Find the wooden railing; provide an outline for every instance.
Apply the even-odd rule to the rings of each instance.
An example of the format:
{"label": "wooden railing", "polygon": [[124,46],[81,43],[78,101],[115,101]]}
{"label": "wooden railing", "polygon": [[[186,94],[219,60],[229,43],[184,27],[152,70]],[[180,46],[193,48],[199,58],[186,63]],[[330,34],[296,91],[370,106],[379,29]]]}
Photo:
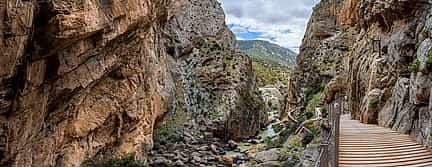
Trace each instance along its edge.
{"label": "wooden railing", "polygon": [[341,106],[337,103],[332,105],[327,105],[328,117],[329,124],[331,128],[327,138],[323,141],[322,142],[320,148],[320,153],[317,161],[315,165],[315,167],[338,167],[339,148],[340,118],[341,110]]}

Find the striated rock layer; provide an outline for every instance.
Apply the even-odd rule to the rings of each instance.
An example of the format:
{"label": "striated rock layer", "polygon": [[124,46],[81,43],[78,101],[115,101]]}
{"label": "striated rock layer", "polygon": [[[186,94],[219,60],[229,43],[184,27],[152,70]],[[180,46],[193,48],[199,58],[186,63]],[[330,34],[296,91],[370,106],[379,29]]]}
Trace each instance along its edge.
{"label": "striated rock layer", "polygon": [[[315,76],[325,83],[329,76],[337,78],[328,84],[324,92],[326,102],[331,103],[338,99],[339,95],[346,95],[350,99],[349,107],[352,117],[366,123],[378,124],[411,135],[414,139],[428,147],[432,147],[432,103],[431,99],[432,81],[431,71],[432,67],[432,30],[431,1],[425,0],[398,1],[394,0],[384,1],[354,0],[340,1],[333,16],[337,16],[337,23],[330,25],[322,24],[332,20],[319,17],[323,11],[328,12],[335,5],[323,0],[316,8],[309,24],[308,33],[305,37],[300,55],[298,60],[300,73],[298,79],[308,79],[298,85],[307,85],[311,82],[310,76]],[[322,36],[317,40],[312,40],[311,34],[322,34],[322,29],[331,31],[332,27],[337,27],[327,36]],[[318,64],[317,70],[308,70],[304,64]],[[319,29],[313,25],[322,25],[323,28]]]}
{"label": "striated rock layer", "polygon": [[[193,55],[195,46],[194,39],[200,39],[219,41],[221,46],[231,48],[235,46],[235,38],[225,25],[223,12],[218,2],[214,0],[199,1],[195,0],[126,0],[122,1],[102,0],[51,0],[41,1],[31,0],[29,1],[0,1],[0,10],[0,149],[1,165],[22,166],[79,166],[85,161],[91,159],[103,159],[121,156],[124,152],[135,153],[137,159],[146,159],[145,152],[152,148],[153,128],[157,120],[170,108],[175,98],[176,67],[183,66],[175,60],[182,56]],[[235,86],[240,93],[226,91],[225,95],[232,98],[231,105],[238,106],[248,103],[255,103],[246,92],[254,92],[253,76],[250,71],[251,65],[246,55],[236,62],[242,64],[246,73],[237,73],[232,76],[233,80],[244,78],[252,84],[241,84]],[[239,110],[235,107],[226,109],[232,113],[234,127],[233,136],[242,136],[254,133],[256,129],[238,128],[247,124],[259,124],[259,118],[244,119],[240,115],[260,112],[259,106],[246,110]],[[195,92],[213,92],[213,90],[194,89]],[[190,102],[191,107],[197,105]],[[210,84],[215,80],[208,80]]]}

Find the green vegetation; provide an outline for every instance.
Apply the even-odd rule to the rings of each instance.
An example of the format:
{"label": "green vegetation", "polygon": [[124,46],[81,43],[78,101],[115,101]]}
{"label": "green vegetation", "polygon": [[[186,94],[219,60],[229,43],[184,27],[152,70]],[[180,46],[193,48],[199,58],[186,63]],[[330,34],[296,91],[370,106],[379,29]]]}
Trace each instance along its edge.
{"label": "green vegetation", "polygon": [[429,35],[429,30],[427,28],[423,28],[421,32],[421,35],[424,37],[428,37]]}
{"label": "green vegetation", "polygon": [[298,55],[289,49],[284,48],[266,41],[254,40],[239,40],[238,42],[240,50],[241,50],[247,54],[255,61],[260,62],[264,62],[272,66],[288,67],[292,67],[296,62],[296,56]]}
{"label": "green vegetation", "polygon": [[289,161],[286,161],[278,165],[273,165],[270,167],[293,167],[297,166],[300,160],[299,157],[298,153],[295,153],[292,155],[293,157],[294,158]]}
{"label": "green vegetation", "polygon": [[283,84],[287,85],[289,81],[290,72],[292,67],[295,63],[296,55],[293,51],[265,41],[254,40],[252,41],[238,41],[240,49],[251,57],[253,61],[253,67],[257,74],[257,85],[261,87],[274,84],[278,82],[282,82]]}
{"label": "green vegetation", "polygon": [[415,46],[416,50],[417,49],[420,47],[421,43],[422,42],[418,42]]}
{"label": "green vegetation", "polygon": [[312,119],[314,116],[315,115],[314,112],[310,112],[304,111],[306,112],[302,112],[298,117],[298,120],[301,122],[303,122],[309,119]]}
{"label": "green vegetation", "polygon": [[311,131],[311,135],[316,136],[318,136],[320,127],[319,128],[319,124],[317,124],[313,123],[315,124],[305,125],[305,126],[307,129]]}
{"label": "green vegetation", "polygon": [[[267,139],[266,141],[266,145],[267,149],[275,148],[279,148],[283,147],[284,144],[290,136],[290,135],[294,133],[297,128],[298,128],[300,124],[292,124],[287,127],[290,127],[286,129],[279,134],[280,135],[272,139]],[[300,143],[299,145],[301,145]]]}
{"label": "green vegetation", "polygon": [[301,142],[303,147],[305,147],[313,141],[313,139],[317,136],[315,136],[312,134],[306,133],[303,138]]}
{"label": "green vegetation", "polygon": [[315,112],[315,108],[319,106],[319,105],[323,99],[324,98],[324,94],[321,92],[319,92],[312,96],[312,100],[311,98],[307,103],[306,108],[306,112],[310,112],[314,113]]}
{"label": "green vegetation", "polygon": [[323,118],[327,118],[328,117],[328,113],[327,108],[323,107],[322,109],[321,107],[321,110]]}
{"label": "green vegetation", "polygon": [[177,132],[179,125],[180,125],[185,122],[191,117],[188,113],[184,111],[183,107],[184,105],[183,88],[181,83],[177,83],[176,86],[176,104],[174,110],[170,111],[164,116],[165,118],[161,125],[157,125],[154,131],[153,135],[154,147],[157,148],[162,145],[164,145],[171,142],[181,141],[184,139]]}
{"label": "green vegetation", "polygon": [[103,162],[90,165],[88,166],[101,167],[145,167],[147,166],[145,162],[143,161],[141,161],[135,160],[134,155],[129,153],[125,153],[122,158],[117,158],[110,160],[106,162]]}
{"label": "green vegetation", "polygon": [[325,84],[322,84],[320,79],[319,78],[315,78],[315,79],[311,84],[307,86],[304,92],[306,100],[306,102],[310,101],[313,97],[316,94],[320,92],[324,91],[325,87]]}
{"label": "green vegetation", "polygon": [[378,98],[374,97],[376,98],[372,98],[369,102],[369,108],[376,109],[377,109],[380,102]]}
{"label": "green vegetation", "polygon": [[415,58],[413,62],[410,64],[408,68],[410,72],[418,72],[420,68],[420,62],[418,58]]}
{"label": "green vegetation", "polygon": [[279,67],[266,64],[266,63],[254,61],[253,64],[254,71],[257,73],[257,84],[260,88],[261,87],[274,84],[278,82],[281,82],[286,85],[289,83],[289,78],[290,72],[289,68],[285,67]]}

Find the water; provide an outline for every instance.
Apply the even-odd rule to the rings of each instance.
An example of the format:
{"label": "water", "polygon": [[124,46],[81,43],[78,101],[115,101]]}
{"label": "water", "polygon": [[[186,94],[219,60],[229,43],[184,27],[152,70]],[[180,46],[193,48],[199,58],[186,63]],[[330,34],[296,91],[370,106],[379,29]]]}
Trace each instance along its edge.
{"label": "water", "polygon": [[267,132],[266,137],[270,138],[274,138],[272,137],[276,136],[276,134],[272,126],[272,124],[269,124],[267,127]]}

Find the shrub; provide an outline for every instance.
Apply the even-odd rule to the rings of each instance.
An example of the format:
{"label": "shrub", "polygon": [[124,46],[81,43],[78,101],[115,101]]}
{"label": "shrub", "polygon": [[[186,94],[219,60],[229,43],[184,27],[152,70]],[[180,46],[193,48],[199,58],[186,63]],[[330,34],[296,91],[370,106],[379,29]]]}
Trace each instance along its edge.
{"label": "shrub", "polygon": [[147,166],[145,162],[143,161],[141,161],[135,160],[134,155],[129,153],[125,153],[122,158],[118,158],[110,160],[109,161],[96,164],[90,166],[99,167],[145,167]]}
{"label": "shrub", "polygon": [[327,108],[323,107],[322,109],[321,107],[321,111],[323,118],[327,118],[328,117],[328,113]]}
{"label": "shrub", "polygon": [[317,78],[308,86],[307,86],[304,92],[306,100],[307,101],[311,100],[315,94],[316,94],[323,91],[324,90],[326,85],[321,83],[321,80],[318,78]]}
{"label": "shrub", "polygon": [[418,72],[420,68],[420,62],[417,57],[409,66],[408,68],[410,72]]}
{"label": "shrub", "polygon": [[277,82],[281,82],[286,85],[289,83],[290,68],[286,67],[279,66],[275,64],[270,64],[266,63],[267,62],[263,60],[263,61],[256,59],[254,59],[253,64],[253,68],[257,75],[257,86],[261,87],[277,83]]}
{"label": "shrub", "polygon": [[429,30],[427,28],[423,28],[421,32],[421,35],[425,37],[428,37],[429,35]]}
{"label": "shrub", "polygon": [[369,102],[369,108],[375,109],[378,108],[379,103],[379,99],[377,98],[372,98]]}
{"label": "shrub", "polygon": [[298,120],[301,122],[303,122],[309,119],[313,118],[314,114],[314,112],[308,111],[304,111],[306,112],[302,112],[299,117]]}
{"label": "shrub", "polygon": [[310,135],[317,136],[318,136],[320,127],[319,128],[319,124],[310,124],[312,125],[308,125],[304,126],[309,130],[311,130],[309,131],[313,134]]}
{"label": "shrub", "polygon": [[290,136],[290,135],[294,133],[299,126],[300,125],[298,122],[297,124],[293,124],[288,128],[284,130],[280,133],[278,137],[275,138],[270,140],[270,139],[266,141],[267,145],[266,147],[269,149],[274,148],[279,148],[283,147],[283,146]]}
{"label": "shrub", "polygon": [[314,113],[316,108],[317,107],[318,107],[320,103],[323,99],[323,94],[324,93],[320,92],[316,94],[312,96],[312,97],[307,103],[306,107],[306,111],[309,112]]}
{"label": "shrub", "polygon": [[303,138],[301,142],[302,142],[302,146],[305,147],[312,142],[315,137],[313,134],[306,133]]}
{"label": "shrub", "polygon": [[289,145],[290,145],[295,148],[301,148],[302,146],[302,142],[303,138],[302,138],[295,136],[294,137],[293,136],[289,142],[288,140]]}

